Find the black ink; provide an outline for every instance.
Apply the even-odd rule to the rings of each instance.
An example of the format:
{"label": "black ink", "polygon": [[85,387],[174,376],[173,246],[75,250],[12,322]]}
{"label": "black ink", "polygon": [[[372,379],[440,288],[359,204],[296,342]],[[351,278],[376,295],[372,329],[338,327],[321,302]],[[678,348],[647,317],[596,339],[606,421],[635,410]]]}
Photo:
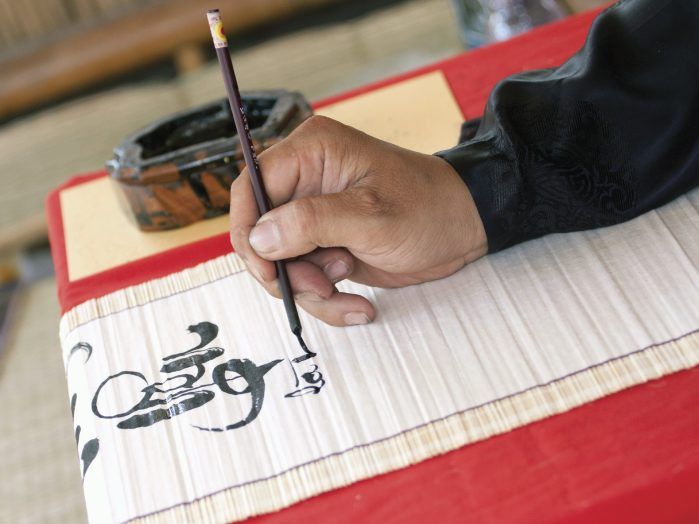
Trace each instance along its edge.
{"label": "black ink", "polygon": [[[100,383],[93,396],[91,406],[93,414],[102,419],[120,419],[116,426],[121,429],[145,428],[198,408],[214,399],[216,387],[222,393],[232,395],[250,395],[251,405],[249,410],[240,420],[218,427],[191,426],[202,431],[219,432],[241,428],[253,422],[261,412],[266,390],[265,375],[282,360],[278,359],[259,365],[248,359],[234,358],[213,367],[210,383],[204,379],[207,373],[206,364],[223,355],[224,349],[217,347],[205,347],[217,337],[219,330],[217,325],[205,321],[188,327],[189,332],[199,335],[199,343],[187,351],[163,357],[160,372],[169,376],[160,382],[149,383],[144,374],[137,371],[124,370],[109,376]],[[304,366],[306,372],[300,373],[302,384],[294,366],[317,356],[306,345],[299,332],[297,336],[304,354],[289,361],[296,380],[296,390],[284,396],[288,398],[318,393],[326,383],[317,365],[310,363]],[[135,378],[144,383],[138,390],[140,396],[134,404],[117,408],[111,407],[112,412],[106,413],[99,410],[100,398],[106,394],[105,386],[122,382],[121,392],[125,390],[123,382],[127,377],[130,381]],[[118,405],[119,397],[104,405],[113,406]]]}
{"label": "black ink", "polygon": [[[202,322],[189,327],[190,332],[199,334],[201,343],[185,352],[164,357],[160,372],[167,374],[179,373],[160,382],[149,383],[141,372],[125,370],[109,376],[99,385],[92,400],[92,412],[97,416],[104,419],[122,418],[116,425],[121,429],[131,429],[147,427],[164,420],[167,420],[202,406],[213,399],[215,395],[211,388],[217,386],[222,393],[235,395],[250,394],[252,402],[251,409],[243,419],[220,428],[193,427],[205,431],[220,431],[239,428],[250,423],[259,415],[264,398],[265,388],[264,375],[282,360],[275,360],[260,366],[247,359],[232,359],[213,368],[210,383],[199,384],[206,373],[205,364],[222,355],[225,351],[220,347],[203,348],[218,335],[218,326],[209,322]],[[100,397],[106,385],[119,381],[121,377],[135,377],[146,385],[139,391],[142,395],[139,401],[126,409],[113,413],[102,413],[98,405]],[[239,380],[245,381],[245,388],[235,389],[232,385]],[[180,372],[194,368],[190,373]],[[236,376],[228,376],[232,371]]]}
{"label": "black ink", "polygon": [[293,364],[293,361],[289,360],[295,380],[295,387],[298,387],[299,385],[299,380],[298,375]]}
{"label": "black ink", "polygon": [[[323,378],[323,376],[317,365],[313,364],[311,371],[302,374],[301,377],[308,385],[284,395],[286,398],[290,398],[302,396],[308,394],[318,394],[326,382]],[[298,387],[300,383],[294,369],[294,374],[296,378],[296,387]]]}
{"label": "black ink", "polygon": [[[179,401],[165,409],[159,408],[144,414],[137,414],[117,424],[120,429],[133,429],[139,427],[146,427],[194,409],[203,405],[214,398],[214,393],[207,390],[198,390],[194,385],[194,375],[184,375],[168,378],[163,382],[148,384],[146,378],[142,373],[131,371],[122,371],[105,379],[98,388],[92,402],[92,410],[95,415],[105,419],[120,418],[130,415],[134,412],[166,404],[173,400]],[[143,395],[140,401],[126,411],[113,414],[104,414],[100,412],[97,403],[103,387],[111,381],[126,375],[135,376],[147,384],[141,391]],[[170,389],[161,389],[166,382],[183,378],[183,383]],[[166,394],[165,398],[152,398],[158,394]],[[197,377],[201,377],[202,373],[197,373]],[[207,384],[199,387],[205,387],[213,384]]]}
{"label": "black ink", "polygon": [[[317,394],[325,384],[322,374],[318,370],[318,366],[311,362],[312,369],[302,374],[301,377],[308,385],[293,391],[285,395],[286,398],[291,398],[301,396],[308,394]],[[304,353],[303,355],[294,358],[290,361],[295,379],[295,387],[298,388],[300,383],[294,364],[298,364],[306,361],[318,355],[308,348],[303,339],[300,330],[294,332]]]}
{"label": "black ink", "polygon": [[[159,408],[144,414],[137,414],[125,420],[118,423],[117,427],[121,429],[133,429],[141,427],[147,427],[163,420],[166,420],[196,408],[200,407],[214,398],[215,394],[207,390],[190,393],[185,399],[167,408]],[[167,400],[157,400],[152,402],[148,407],[154,404],[165,404]],[[143,410],[143,407],[138,408]]]}
{"label": "black ink", "polygon": [[[84,479],[85,474],[89,467],[96,457],[99,451],[99,438],[93,438],[86,443],[80,452],[80,459],[82,462],[82,478]],[[78,342],[71,349],[68,356],[67,362],[70,362],[71,357],[77,352],[82,350],[87,353],[84,363],[88,362],[92,353],[92,347],[89,343],[83,342]],[[77,393],[73,393],[71,397],[70,404],[71,415],[75,420],[75,414],[78,398]],[[74,436],[75,436],[76,445],[79,449],[80,438],[82,429],[79,423],[75,428]]]}
{"label": "black ink", "polygon": [[[161,367],[160,371],[164,373],[173,373],[190,367],[194,367],[198,370],[195,375],[179,375],[179,377],[187,377],[184,386],[193,388],[193,384],[201,378],[205,372],[205,368],[204,364],[222,355],[224,351],[222,348],[215,347],[205,350],[201,350],[194,354],[165,364]],[[193,349],[188,351],[198,351]],[[168,360],[173,357],[167,357]],[[164,357],[163,361],[167,360]]]}
{"label": "black ink", "polygon": [[[245,426],[257,418],[262,407],[265,391],[264,375],[282,360],[274,360],[258,367],[251,361],[247,359],[232,359],[215,367],[213,373],[213,380],[223,392],[235,395],[250,394],[251,398],[251,408],[247,415],[239,421],[225,426],[225,428],[209,428],[194,426],[198,429],[206,431],[214,431],[231,430]],[[238,378],[243,378],[248,386],[240,392],[229,386]],[[228,380],[225,374],[229,371],[236,372],[239,376]]]}
{"label": "black ink", "polygon": [[81,350],[87,351],[87,355],[84,362],[85,364],[90,359],[92,352],[92,347],[89,343],[83,342],[78,342],[71,348],[66,362],[70,362],[70,360],[75,353]]}
{"label": "black ink", "polygon": [[304,355],[297,357],[293,359],[294,362],[299,363],[309,359],[316,356],[316,353],[312,352],[307,346],[304,341],[301,335],[300,331],[293,334],[295,334],[304,353]]}
{"label": "black ink", "polygon": [[99,450],[99,438],[93,438],[86,443],[82,450],[80,457],[83,463],[82,473],[83,479],[87,470],[95,458]]}
{"label": "black ink", "polygon": [[190,353],[207,345],[217,337],[219,329],[218,326],[209,322],[205,321],[194,325],[189,325],[188,330],[189,332],[198,334],[200,338],[199,344],[192,348],[184,352],[168,356],[163,358],[163,361],[170,360]]}

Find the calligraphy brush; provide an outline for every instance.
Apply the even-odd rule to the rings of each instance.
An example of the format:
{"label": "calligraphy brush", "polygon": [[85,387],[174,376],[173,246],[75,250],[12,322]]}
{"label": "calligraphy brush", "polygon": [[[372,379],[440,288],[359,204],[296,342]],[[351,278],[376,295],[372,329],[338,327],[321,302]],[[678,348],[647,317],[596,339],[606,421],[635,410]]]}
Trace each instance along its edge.
{"label": "calligraphy brush", "polygon": [[[228,44],[219,10],[215,9],[207,11],[207,17],[220,66],[232,113],[244,158],[251,180],[254,195],[260,216],[264,215],[271,210],[271,205],[265,190],[257,158],[254,151],[251,137],[229,51]],[[296,363],[315,355],[306,345],[302,337],[302,329],[292,292],[285,261],[275,261],[278,282],[291,331],[297,338],[306,355],[293,359]]]}

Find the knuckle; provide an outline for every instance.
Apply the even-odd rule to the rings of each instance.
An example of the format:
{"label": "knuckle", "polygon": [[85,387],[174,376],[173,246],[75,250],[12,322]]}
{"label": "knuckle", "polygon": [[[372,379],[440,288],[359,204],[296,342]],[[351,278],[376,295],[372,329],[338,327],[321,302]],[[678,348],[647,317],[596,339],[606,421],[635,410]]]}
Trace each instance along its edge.
{"label": "knuckle", "polygon": [[246,244],[245,240],[246,240],[250,230],[250,228],[246,226],[239,224],[232,224],[230,231],[230,240],[233,247],[236,251],[238,251],[245,248]]}
{"label": "knuckle", "polygon": [[312,238],[314,235],[317,223],[317,211],[316,207],[311,199],[306,198],[295,201],[294,200],[292,220],[296,230],[302,238]]}
{"label": "knuckle", "polygon": [[301,124],[300,129],[306,132],[314,133],[317,132],[321,132],[327,129],[335,124],[335,121],[327,117],[320,115],[312,115]]}
{"label": "knuckle", "polygon": [[359,186],[354,189],[352,197],[352,204],[356,211],[362,215],[367,217],[378,218],[390,216],[394,210],[390,200],[377,188],[369,186]]}

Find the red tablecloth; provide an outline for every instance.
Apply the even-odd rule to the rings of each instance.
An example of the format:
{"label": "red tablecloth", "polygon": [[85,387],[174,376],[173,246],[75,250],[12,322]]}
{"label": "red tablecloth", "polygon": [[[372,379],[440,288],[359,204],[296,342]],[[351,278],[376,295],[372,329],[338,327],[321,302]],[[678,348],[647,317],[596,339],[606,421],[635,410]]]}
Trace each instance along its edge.
{"label": "red tablecloth", "polygon": [[[497,522],[508,523],[531,522],[699,522],[699,372],[696,368],[623,391],[590,404],[424,462],[309,499],[277,513],[256,518],[262,522]],[[542,28],[512,40],[463,55],[320,102],[317,107],[436,69],[442,70],[466,119],[480,115],[490,90],[502,77],[524,70],[558,65],[581,47],[595,13],[588,13]],[[100,176],[103,172],[74,178],[48,196],[47,211],[61,307],[65,311],[86,300],[186,268],[231,251],[227,236],[221,235],[152,256],[74,282],[68,280],[59,196],[60,189]]]}

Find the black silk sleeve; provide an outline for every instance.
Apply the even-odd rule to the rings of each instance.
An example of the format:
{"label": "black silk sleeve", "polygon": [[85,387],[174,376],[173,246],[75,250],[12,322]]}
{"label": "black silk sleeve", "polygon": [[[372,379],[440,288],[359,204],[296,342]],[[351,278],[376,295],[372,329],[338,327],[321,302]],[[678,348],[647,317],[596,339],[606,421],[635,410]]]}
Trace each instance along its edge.
{"label": "black silk sleeve", "polygon": [[623,222],[666,203],[696,186],[699,181],[699,0],[625,0],[609,8],[595,19],[583,49],[559,68],[522,73],[503,80],[493,90],[475,136],[452,149],[437,153],[453,166],[470,189],[487,233],[489,253],[550,233],[596,228]]}

